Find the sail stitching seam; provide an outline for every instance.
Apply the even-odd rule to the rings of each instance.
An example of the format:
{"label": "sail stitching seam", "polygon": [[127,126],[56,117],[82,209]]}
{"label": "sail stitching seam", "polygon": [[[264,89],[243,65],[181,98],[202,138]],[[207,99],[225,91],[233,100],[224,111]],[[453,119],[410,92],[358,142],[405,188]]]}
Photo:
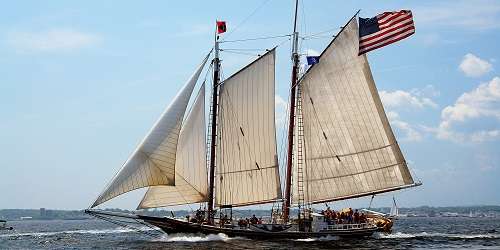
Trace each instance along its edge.
{"label": "sail stitching seam", "polygon": [[405,163],[397,163],[393,164],[377,168],[363,171],[351,174],[335,176],[322,178],[320,179],[311,179],[308,181],[321,181],[327,179],[336,179],[346,177],[363,174],[366,173],[371,172],[388,168],[400,165]]}

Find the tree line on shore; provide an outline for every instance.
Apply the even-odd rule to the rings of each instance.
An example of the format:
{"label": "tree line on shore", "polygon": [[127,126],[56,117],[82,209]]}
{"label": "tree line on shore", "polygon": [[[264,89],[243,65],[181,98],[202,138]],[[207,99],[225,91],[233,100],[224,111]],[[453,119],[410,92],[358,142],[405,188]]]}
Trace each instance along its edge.
{"label": "tree line on shore", "polygon": [[[84,210],[68,210],[46,209],[0,209],[0,219],[9,220],[31,219],[36,220],[68,220],[91,219],[94,218],[84,213]],[[439,207],[423,206],[411,208],[399,208],[399,213],[414,213],[437,214],[447,212],[463,214],[466,214],[472,211],[479,213],[500,213],[500,206],[492,205],[487,205],[483,206],[466,206],[444,207]],[[137,211],[133,211],[118,209],[104,209],[108,211],[130,213],[138,213],[153,216],[169,216],[184,217],[194,211],[184,210],[173,211],[166,208],[164,209],[152,209]],[[265,217],[270,216],[270,210],[233,209],[233,217],[246,217],[254,215],[261,217]],[[383,207],[379,208],[372,208],[371,210],[387,213],[390,211],[390,207]],[[296,214],[296,210],[291,213]]]}

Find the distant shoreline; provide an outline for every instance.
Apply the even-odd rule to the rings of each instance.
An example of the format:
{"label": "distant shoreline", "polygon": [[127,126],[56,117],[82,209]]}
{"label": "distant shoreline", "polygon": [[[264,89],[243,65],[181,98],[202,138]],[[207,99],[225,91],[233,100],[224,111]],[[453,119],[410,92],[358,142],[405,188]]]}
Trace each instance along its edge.
{"label": "distant shoreline", "polygon": [[[456,206],[438,207],[424,206],[408,208],[401,207],[399,210],[400,217],[460,217],[483,218],[500,218],[500,206],[494,205],[479,205],[477,206]],[[84,213],[84,210],[68,210],[46,209],[43,208],[39,209],[0,209],[0,219],[12,221],[29,220],[82,220],[94,218]],[[105,210],[130,213],[139,213],[154,216],[171,216],[172,211],[176,217],[183,217],[193,212],[186,210],[173,211],[165,208],[163,209],[153,209],[137,211],[133,211],[118,209],[107,209]],[[261,210],[235,209],[233,212],[235,217],[248,217],[254,214],[257,216],[270,216],[270,210]],[[381,207],[370,209],[384,213],[389,213],[390,207]]]}

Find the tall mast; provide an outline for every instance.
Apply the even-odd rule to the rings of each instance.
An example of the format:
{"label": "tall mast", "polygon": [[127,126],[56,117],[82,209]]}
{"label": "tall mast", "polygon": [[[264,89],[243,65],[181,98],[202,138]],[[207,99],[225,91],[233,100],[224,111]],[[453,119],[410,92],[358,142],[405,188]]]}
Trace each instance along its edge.
{"label": "tall mast", "polygon": [[214,216],[213,212],[214,204],[214,190],[215,162],[216,144],[217,134],[216,136],[217,124],[218,88],[219,82],[219,69],[220,65],[219,54],[219,37],[216,30],[215,40],[214,53],[213,67],[214,71],[213,78],[212,104],[211,129],[211,136],[210,155],[209,178],[208,201],[208,220],[210,224],[214,224]]}
{"label": "tall mast", "polygon": [[295,7],[294,22],[294,26],[292,40],[292,60],[293,64],[292,69],[291,83],[290,98],[288,138],[287,170],[286,173],[285,196],[284,204],[283,209],[283,217],[285,222],[288,222],[289,218],[290,207],[291,193],[291,184],[292,168],[293,164],[292,160],[293,156],[293,140],[294,132],[295,112],[296,86],[299,62],[298,47],[297,15],[298,9],[298,0],[296,0]]}

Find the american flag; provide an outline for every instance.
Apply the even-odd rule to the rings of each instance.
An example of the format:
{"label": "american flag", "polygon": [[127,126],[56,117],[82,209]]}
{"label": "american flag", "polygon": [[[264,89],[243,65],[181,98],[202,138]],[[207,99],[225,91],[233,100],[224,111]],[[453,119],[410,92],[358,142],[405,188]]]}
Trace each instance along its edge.
{"label": "american flag", "polygon": [[385,12],[374,17],[370,18],[359,18],[359,56],[367,52],[390,44],[403,39],[415,33],[415,28],[411,11],[409,10],[400,10],[402,11],[389,12]]}

